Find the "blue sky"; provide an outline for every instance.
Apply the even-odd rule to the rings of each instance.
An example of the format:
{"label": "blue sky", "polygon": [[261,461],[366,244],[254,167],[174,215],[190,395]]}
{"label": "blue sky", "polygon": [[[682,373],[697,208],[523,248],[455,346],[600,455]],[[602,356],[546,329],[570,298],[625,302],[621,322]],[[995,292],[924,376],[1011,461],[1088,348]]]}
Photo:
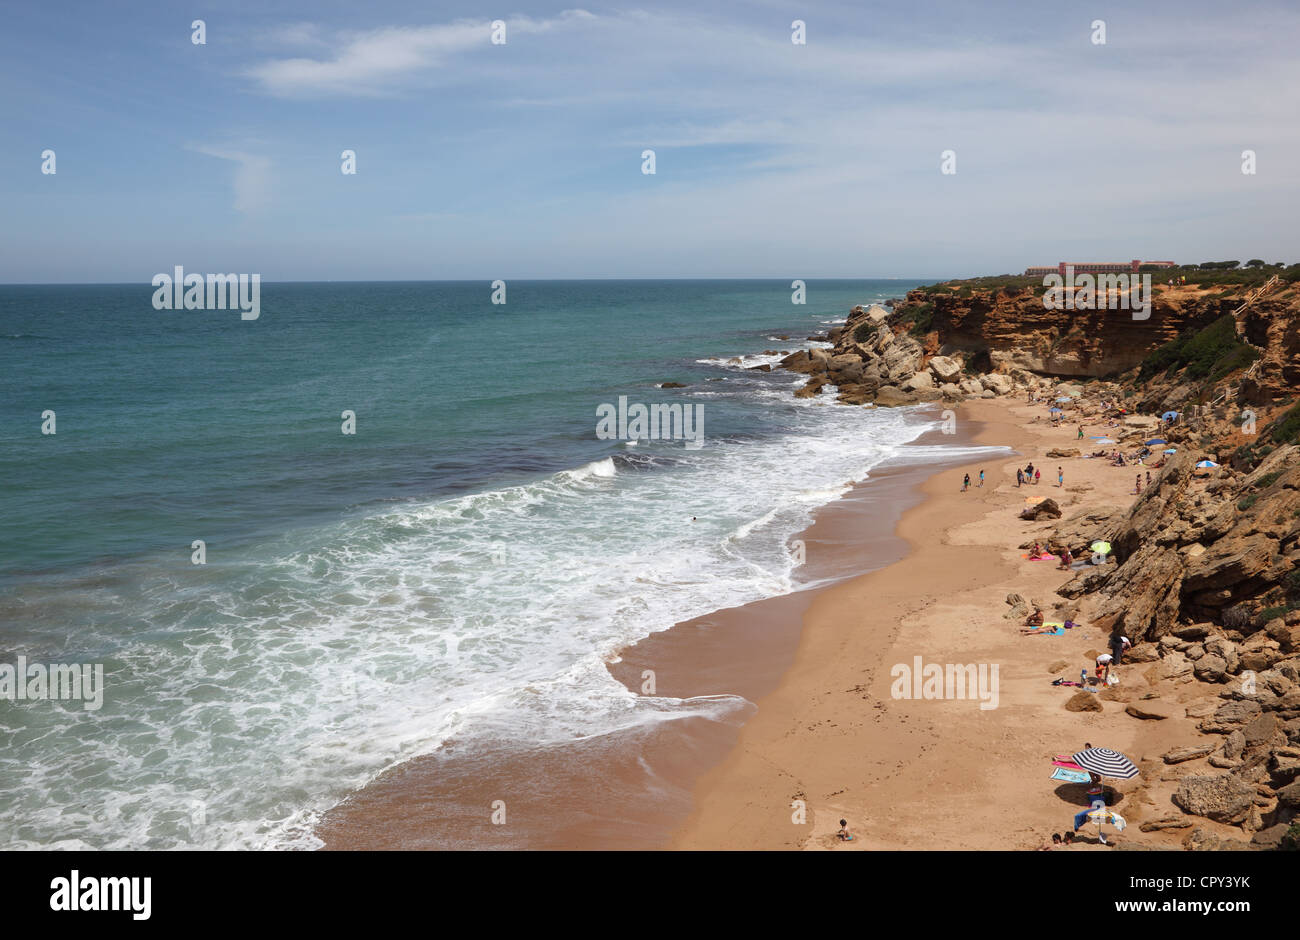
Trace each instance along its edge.
{"label": "blue sky", "polygon": [[[812,2],[622,5],[304,2],[242,1],[212,5],[144,2],[8,3],[0,42],[0,283],[144,281],[181,263],[187,270],[259,273],[267,280],[709,276],[729,277],[938,276],[1004,272],[1061,260],[1300,260],[1295,211],[1300,182],[1299,9],[1279,4],[1074,2],[1013,4]],[[357,175],[339,172],[343,149],[357,152]],[[507,21],[506,45],[489,42],[493,19]],[[641,174],[641,151],[656,150],[657,174]],[[956,150],[957,174],[940,174],[940,154]],[[42,150],[57,154],[57,175],[40,173]],[[1240,173],[1245,149],[1257,151],[1257,175]],[[206,46],[190,42],[193,19],[206,21]],[[795,18],[806,22],[806,46],[789,41]],[[1106,21],[1106,45],[1091,42],[1094,19]]]}

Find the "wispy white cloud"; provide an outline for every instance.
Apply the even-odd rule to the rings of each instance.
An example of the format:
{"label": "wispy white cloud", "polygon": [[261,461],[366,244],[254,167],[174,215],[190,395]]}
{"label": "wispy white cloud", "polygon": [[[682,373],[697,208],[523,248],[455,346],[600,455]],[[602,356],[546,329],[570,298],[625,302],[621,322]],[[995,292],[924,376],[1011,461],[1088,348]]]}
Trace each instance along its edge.
{"label": "wispy white cloud", "polygon": [[[246,74],[258,81],[267,93],[287,97],[327,95],[344,96],[374,96],[391,92],[405,79],[422,72],[448,65],[454,57],[474,49],[491,50],[491,20],[459,20],[450,23],[416,27],[394,26],[367,31],[340,34],[331,41],[324,40],[320,30],[301,23],[285,34],[287,45],[304,38],[333,47],[328,55],[321,58],[298,57],[274,59],[249,67]],[[584,10],[569,10],[554,18],[537,20],[522,16],[506,20],[506,46],[514,35],[537,34],[595,18]]]}
{"label": "wispy white cloud", "polygon": [[188,149],[204,155],[235,163],[236,167],[232,182],[234,199],[232,208],[242,213],[251,213],[267,206],[271,190],[271,160],[266,157],[241,151],[203,145],[190,145]]}

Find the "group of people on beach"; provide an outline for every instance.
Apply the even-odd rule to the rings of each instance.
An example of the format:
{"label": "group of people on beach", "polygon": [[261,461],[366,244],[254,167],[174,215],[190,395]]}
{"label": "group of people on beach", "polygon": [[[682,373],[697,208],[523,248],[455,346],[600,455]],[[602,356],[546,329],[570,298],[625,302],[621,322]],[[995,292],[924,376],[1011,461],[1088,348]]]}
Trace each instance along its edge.
{"label": "group of people on beach", "polygon": [[1035,468],[1031,462],[1022,470],[1017,468],[1017,487],[1032,484],[1036,485],[1041,478],[1041,470]]}
{"label": "group of people on beach", "polygon": [[[967,491],[971,485],[971,478],[969,473],[965,473],[963,481],[962,492]],[[985,471],[981,469],[978,475],[978,487],[983,487],[985,479]]]}

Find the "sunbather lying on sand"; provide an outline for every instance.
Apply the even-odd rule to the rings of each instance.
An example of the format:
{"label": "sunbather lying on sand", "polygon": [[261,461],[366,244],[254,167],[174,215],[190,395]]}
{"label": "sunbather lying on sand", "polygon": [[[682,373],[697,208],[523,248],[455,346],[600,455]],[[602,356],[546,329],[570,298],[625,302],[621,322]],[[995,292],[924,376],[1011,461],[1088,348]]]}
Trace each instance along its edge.
{"label": "sunbather lying on sand", "polygon": [[1063,626],[1059,624],[1046,624],[1034,629],[1021,629],[1020,633],[1025,636],[1042,635],[1063,635],[1065,631]]}

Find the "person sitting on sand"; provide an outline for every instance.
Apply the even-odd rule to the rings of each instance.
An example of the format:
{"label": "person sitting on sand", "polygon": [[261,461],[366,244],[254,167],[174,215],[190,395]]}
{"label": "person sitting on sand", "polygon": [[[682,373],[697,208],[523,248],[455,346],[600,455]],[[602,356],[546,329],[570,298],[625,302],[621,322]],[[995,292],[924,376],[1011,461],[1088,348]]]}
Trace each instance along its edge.
{"label": "person sitting on sand", "polygon": [[847,827],[847,821],[844,819],[840,819],[840,828],[836,836],[842,841],[852,841],[853,837]]}
{"label": "person sitting on sand", "polygon": [[1031,560],[1037,559],[1042,556],[1044,552],[1039,542],[1035,541],[1031,550],[1030,557]]}
{"label": "person sitting on sand", "polygon": [[1033,613],[1028,616],[1026,620],[1026,625],[1033,627],[1041,626],[1044,621],[1044,615],[1040,608],[1036,607]]}

